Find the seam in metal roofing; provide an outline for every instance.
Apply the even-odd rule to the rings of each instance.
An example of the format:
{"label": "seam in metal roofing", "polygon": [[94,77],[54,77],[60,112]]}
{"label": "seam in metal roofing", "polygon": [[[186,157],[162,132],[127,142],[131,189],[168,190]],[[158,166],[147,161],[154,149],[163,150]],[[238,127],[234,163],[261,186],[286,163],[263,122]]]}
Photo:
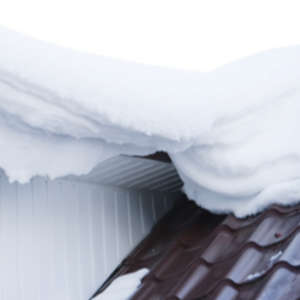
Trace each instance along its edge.
{"label": "seam in metal roofing", "polygon": [[131,300],[194,300],[199,299],[214,300],[249,299],[270,300],[296,300],[300,299],[300,206],[288,207],[273,206],[263,213],[259,215],[245,219],[238,219],[231,215],[226,217],[211,214],[199,208],[192,201],[184,201],[157,224],[149,235],[122,264],[116,272],[103,287],[116,277],[145,267],[150,269],[150,273],[144,278],[141,286]]}

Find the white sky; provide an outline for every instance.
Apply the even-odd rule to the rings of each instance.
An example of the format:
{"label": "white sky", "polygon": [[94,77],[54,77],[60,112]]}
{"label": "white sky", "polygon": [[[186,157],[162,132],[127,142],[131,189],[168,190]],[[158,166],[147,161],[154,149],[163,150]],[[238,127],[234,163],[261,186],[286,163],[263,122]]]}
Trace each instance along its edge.
{"label": "white sky", "polygon": [[276,47],[300,44],[300,0],[207,0],[203,1],[179,0],[60,0],[2,0],[0,7],[0,24],[45,40],[51,41],[61,45],[99,54],[151,64],[206,71],[211,70],[220,65],[254,53]]}

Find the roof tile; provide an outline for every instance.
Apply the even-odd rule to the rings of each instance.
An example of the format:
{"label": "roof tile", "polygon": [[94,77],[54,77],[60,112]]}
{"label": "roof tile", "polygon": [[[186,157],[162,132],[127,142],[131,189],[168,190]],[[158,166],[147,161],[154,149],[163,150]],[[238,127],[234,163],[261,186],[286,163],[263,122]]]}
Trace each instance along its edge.
{"label": "roof tile", "polygon": [[226,217],[212,214],[198,208],[193,202],[185,200],[156,225],[152,232],[122,264],[119,273],[111,277],[110,281],[116,277],[143,267],[149,268],[150,272],[143,280],[142,285],[132,298],[134,300],[194,300],[198,299],[213,300],[246,299],[299,300],[300,293],[300,205],[292,207],[273,206],[262,214],[244,219],[238,219],[231,215]]}

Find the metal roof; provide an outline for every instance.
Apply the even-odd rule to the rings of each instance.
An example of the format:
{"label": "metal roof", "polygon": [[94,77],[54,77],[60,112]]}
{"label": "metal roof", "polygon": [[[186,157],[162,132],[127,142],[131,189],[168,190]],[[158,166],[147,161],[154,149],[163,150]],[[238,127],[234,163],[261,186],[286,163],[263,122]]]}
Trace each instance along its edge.
{"label": "metal roof", "polygon": [[131,300],[182,300],[211,299],[225,300],[238,299],[281,300],[286,299],[293,300],[300,299],[300,205],[292,207],[284,207],[274,206],[259,215],[243,219],[238,219],[231,215],[226,217],[211,214],[196,206],[193,202],[185,200],[154,227],[151,233],[122,264],[119,268],[100,290],[104,289],[112,280],[121,275],[146,267],[150,269],[150,273],[144,278],[141,286]]}
{"label": "metal roof", "polygon": [[87,175],[81,176],[69,176],[69,178],[92,183],[116,186],[133,189],[142,190],[140,189],[168,192],[177,192],[181,190],[182,182],[173,164],[172,164],[162,156],[156,155],[145,157],[136,157],[120,155],[120,156],[113,157],[102,162]]}

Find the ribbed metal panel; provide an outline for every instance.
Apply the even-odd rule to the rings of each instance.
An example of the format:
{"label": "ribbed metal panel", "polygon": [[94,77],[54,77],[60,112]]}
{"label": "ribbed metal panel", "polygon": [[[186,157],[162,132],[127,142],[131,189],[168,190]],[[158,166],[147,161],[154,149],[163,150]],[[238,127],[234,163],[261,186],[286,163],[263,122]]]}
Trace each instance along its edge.
{"label": "ribbed metal panel", "polygon": [[91,173],[85,176],[81,176],[80,180],[96,183],[123,187],[133,189],[137,189],[154,190],[168,192],[175,192],[180,190],[182,186],[182,182],[178,175],[174,166],[170,163],[137,157],[121,156],[117,156],[100,163]]}
{"label": "ribbed metal panel", "polygon": [[[78,181],[64,180],[49,181],[41,178],[33,179],[30,184],[21,185],[16,183],[10,184],[5,176],[0,172],[0,300],[87,300],[99,286],[128,253],[146,236],[155,222],[171,208],[175,196],[167,193],[131,190]],[[101,181],[111,184],[125,178],[119,175],[120,160],[116,159],[96,170],[87,178],[92,182],[97,183]],[[132,170],[136,167],[140,170],[144,170],[146,175],[145,165],[136,162],[136,166],[130,166],[130,160],[126,159],[122,161],[122,170]],[[126,181],[126,185],[134,186],[135,175],[132,174],[131,180]],[[156,166],[155,170],[160,169],[154,161],[150,166]],[[111,169],[111,162],[115,162],[115,170]],[[163,165],[162,170],[168,168]]]}

